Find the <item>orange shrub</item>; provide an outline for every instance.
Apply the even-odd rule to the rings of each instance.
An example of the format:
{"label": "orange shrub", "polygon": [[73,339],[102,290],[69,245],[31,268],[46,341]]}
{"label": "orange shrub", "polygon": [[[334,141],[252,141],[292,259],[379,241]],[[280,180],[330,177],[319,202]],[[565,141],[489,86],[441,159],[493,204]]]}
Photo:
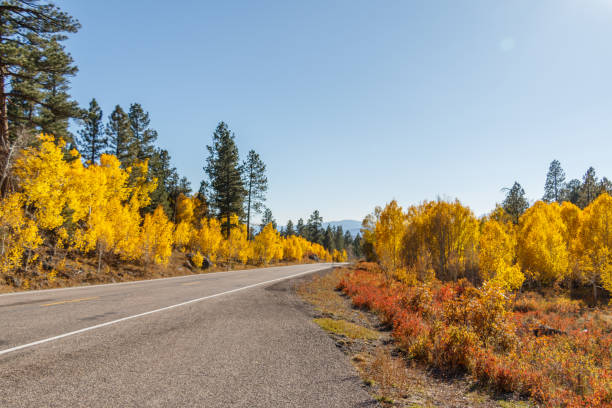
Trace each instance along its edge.
{"label": "orange shrub", "polygon": [[[501,392],[510,392],[533,398],[538,404],[549,407],[612,407],[612,322],[607,311],[592,311],[584,308],[577,302],[561,298],[544,300],[540,295],[529,294],[520,296],[513,310],[509,296],[493,284],[476,289],[464,279],[458,282],[422,284],[411,286],[388,280],[370,265],[360,265],[358,269],[346,275],[339,285],[340,289],[351,298],[355,306],[375,311],[392,329],[393,337],[409,357],[445,372],[466,371],[484,385]],[[538,327],[551,327],[559,330],[560,334],[536,336],[534,329]]]}

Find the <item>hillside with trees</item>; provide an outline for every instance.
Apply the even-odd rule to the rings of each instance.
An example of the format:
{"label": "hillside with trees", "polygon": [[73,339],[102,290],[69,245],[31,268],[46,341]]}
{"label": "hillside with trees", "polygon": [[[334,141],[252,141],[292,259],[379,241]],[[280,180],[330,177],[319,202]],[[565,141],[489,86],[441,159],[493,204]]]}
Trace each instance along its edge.
{"label": "hillside with trees", "polygon": [[[315,241],[303,234],[278,232],[270,210],[263,207],[268,186],[265,163],[253,149],[241,162],[234,135],[224,121],[219,123],[208,146],[203,168],[204,179],[198,191],[193,193],[188,179],[180,176],[167,150],[157,145],[158,133],[153,127],[151,116],[140,103],[135,102],[126,107],[118,105],[106,117],[95,97],[82,109],[70,96],[70,80],[79,70],[62,43],[80,28],[79,22],[54,5],[33,1],[13,1],[0,4],[0,122],[0,192],[0,290],[22,289],[59,286],[77,282],[103,282],[198,271],[202,268],[229,268],[244,265],[267,265],[273,262],[342,261],[348,257],[343,245],[323,247],[322,232],[317,231]],[[261,228],[253,228],[253,216],[264,212]],[[77,135],[71,133],[70,121],[78,125]]]}

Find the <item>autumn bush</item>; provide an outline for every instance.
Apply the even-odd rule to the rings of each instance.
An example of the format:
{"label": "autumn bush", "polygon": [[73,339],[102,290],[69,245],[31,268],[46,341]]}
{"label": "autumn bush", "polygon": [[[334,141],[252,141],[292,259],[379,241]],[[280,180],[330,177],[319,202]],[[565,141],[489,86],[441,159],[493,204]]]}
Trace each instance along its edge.
{"label": "autumn bush", "polygon": [[[351,298],[354,306],[375,311],[384,323],[390,326],[394,337],[409,359],[419,361],[443,373],[467,372],[482,384],[500,392],[507,392],[529,397],[547,407],[612,407],[612,322],[609,310],[585,308],[578,302],[561,297],[556,299],[545,298],[538,294],[525,294],[514,300],[502,287],[492,282],[476,288],[466,280],[447,282],[434,281],[409,285],[388,279],[371,264],[364,264],[344,276],[338,288]],[[537,328],[556,328],[558,332],[538,335]]]}

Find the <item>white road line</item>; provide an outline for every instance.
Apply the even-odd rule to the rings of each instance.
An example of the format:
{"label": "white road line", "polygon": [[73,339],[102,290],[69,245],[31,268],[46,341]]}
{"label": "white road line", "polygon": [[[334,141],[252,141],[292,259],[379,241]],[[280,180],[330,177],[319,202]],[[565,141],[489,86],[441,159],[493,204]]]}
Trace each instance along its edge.
{"label": "white road line", "polygon": [[[0,298],[11,296],[46,293],[71,290],[96,288],[108,286],[118,286],[162,282],[168,280],[182,279],[191,277],[196,279],[203,278],[220,274],[232,274],[236,273],[261,271],[296,266],[301,266],[312,265],[310,264],[294,264],[296,265],[277,266],[262,268],[251,268],[227,271],[207,272],[196,274],[192,274],[177,276],[163,278],[147,279],[124,282],[98,284],[94,285],[84,285],[61,288],[30,290],[0,294]],[[337,263],[327,263],[323,265],[329,266],[333,265],[340,266],[343,264]]]}
{"label": "white road line", "polygon": [[70,336],[75,335],[125,321],[145,316],[172,309],[209,299],[232,293],[267,284],[280,281],[311,273],[327,269],[331,266],[323,266],[318,268],[303,272],[254,284],[199,298],[194,299],[173,305],[134,315],[125,317],[85,328],[44,339],[3,350],[0,351],[0,355],[8,354],[9,353],[60,339]]}

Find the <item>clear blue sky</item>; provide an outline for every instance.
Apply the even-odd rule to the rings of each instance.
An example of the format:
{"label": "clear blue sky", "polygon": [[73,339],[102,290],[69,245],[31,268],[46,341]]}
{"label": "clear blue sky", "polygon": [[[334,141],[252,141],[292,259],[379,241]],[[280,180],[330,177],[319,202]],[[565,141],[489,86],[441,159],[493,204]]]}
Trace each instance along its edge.
{"label": "clear blue sky", "polygon": [[100,1],[64,0],[56,3],[81,21],[83,28],[66,43],[81,71],[73,81],[72,93],[83,107],[95,96],[108,116],[115,104],[141,103],[151,114],[153,127],[159,131],[159,145],[168,149],[179,172],[189,178],[196,190],[201,179],[206,146],[217,123],[223,119],[236,134],[241,155],[254,148],[267,163],[270,186],[268,204],[280,222],[307,216],[317,208],[326,220],[360,219],[375,207],[396,198],[403,206],[439,196],[460,199],[479,215],[488,211],[505,196],[499,189],[519,180],[531,200],[542,196],[546,171],[551,160],[559,159],[569,178],[581,177],[589,166],[612,179],[612,0],[492,1],[238,1]]}

